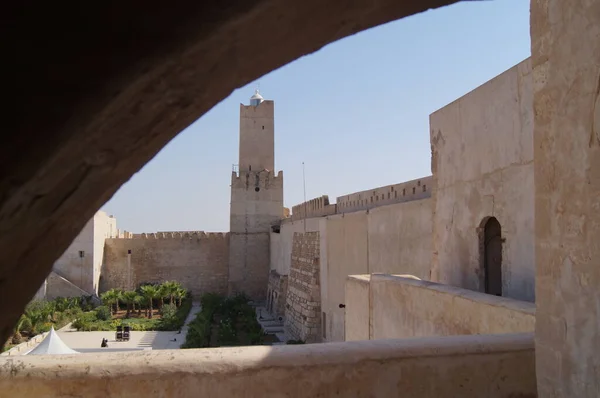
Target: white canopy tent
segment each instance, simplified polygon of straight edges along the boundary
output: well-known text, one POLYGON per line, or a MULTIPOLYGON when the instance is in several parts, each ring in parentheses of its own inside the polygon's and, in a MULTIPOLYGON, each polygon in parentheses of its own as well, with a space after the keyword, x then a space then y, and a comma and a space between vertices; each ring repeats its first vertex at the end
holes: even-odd
POLYGON ((70 348, 61 340, 59 336, 52 327, 51 329, 44 339, 39 344, 39 345, 25 355, 45 355, 68 354, 79 354, 79 352, 75 351, 70 348))

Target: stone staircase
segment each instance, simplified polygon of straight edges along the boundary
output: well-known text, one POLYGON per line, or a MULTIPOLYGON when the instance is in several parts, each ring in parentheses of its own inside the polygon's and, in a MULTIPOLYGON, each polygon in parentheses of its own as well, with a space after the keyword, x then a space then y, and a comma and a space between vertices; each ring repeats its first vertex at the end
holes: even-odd
POLYGON ((270 314, 266 309, 264 305, 252 305, 255 307, 257 320, 266 334, 273 335, 280 341, 269 344, 271 345, 285 345, 288 339, 285 334, 284 325, 284 319, 281 317, 275 317, 270 314))

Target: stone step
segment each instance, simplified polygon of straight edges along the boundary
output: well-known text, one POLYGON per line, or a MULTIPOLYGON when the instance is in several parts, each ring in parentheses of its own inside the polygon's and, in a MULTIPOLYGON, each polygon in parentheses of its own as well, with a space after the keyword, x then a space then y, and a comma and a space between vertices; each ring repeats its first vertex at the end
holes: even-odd
POLYGON ((271 334, 275 334, 280 333, 284 331, 284 329, 281 325, 281 327, 263 327, 264 332, 271 334))

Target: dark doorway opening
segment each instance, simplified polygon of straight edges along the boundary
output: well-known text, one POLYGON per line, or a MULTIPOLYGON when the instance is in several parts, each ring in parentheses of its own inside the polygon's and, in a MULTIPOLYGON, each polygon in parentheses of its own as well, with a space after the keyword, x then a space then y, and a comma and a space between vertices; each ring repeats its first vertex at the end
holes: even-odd
POLYGON ((502 246, 501 225, 495 217, 490 217, 485 223, 483 237, 483 260, 484 282, 485 293, 498 296, 502 296, 502 246))

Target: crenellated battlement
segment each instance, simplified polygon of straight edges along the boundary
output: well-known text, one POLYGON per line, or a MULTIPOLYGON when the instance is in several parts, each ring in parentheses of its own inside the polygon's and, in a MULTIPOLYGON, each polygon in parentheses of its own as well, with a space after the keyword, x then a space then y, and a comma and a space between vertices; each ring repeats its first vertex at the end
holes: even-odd
POLYGON ((228 238, 229 233, 213 232, 207 233, 203 231, 170 231, 166 232, 143 233, 136 234, 125 232, 115 239, 200 239, 215 240, 228 238))
POLYGON ((235 189, 253 189, 258 187, 262 189, 279 188, 283 189, 283 171, 279 171, 276 175, 274 171, 265 170, 260 171, 250 171, 232 172, 231 187, 235 189))
POLYGON ((308 201, 292 207, 292 220, 297 220, 306 218, 319 217, 336 214, 336 204, 329 204, 329 199, 327 195, 322 196, 317 198, 312 199, 308 201))

